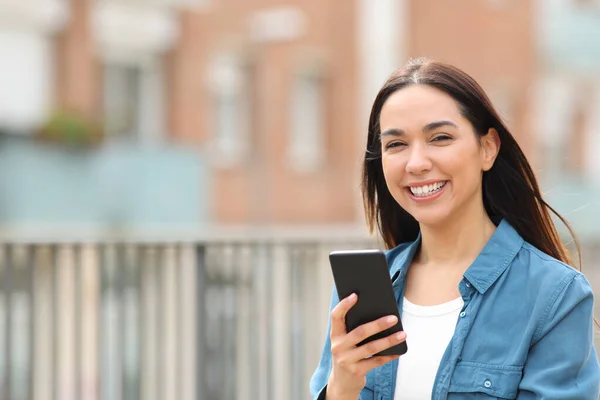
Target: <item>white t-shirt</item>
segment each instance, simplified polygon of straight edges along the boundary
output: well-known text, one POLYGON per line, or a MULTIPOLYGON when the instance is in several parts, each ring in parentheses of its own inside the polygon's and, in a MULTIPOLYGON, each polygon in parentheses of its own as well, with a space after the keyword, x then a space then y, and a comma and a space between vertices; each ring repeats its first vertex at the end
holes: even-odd
POLYGON ((453 335, 459 314, 464 304, 463 299, 459 298, 443 304, 432 306, 421 306, 410 303, 405 297, 403 301, 402 318, 402 324, 407 337, 408 352, 399 358, 394 400, 430 400, 434 382, 441 359, 453 335))

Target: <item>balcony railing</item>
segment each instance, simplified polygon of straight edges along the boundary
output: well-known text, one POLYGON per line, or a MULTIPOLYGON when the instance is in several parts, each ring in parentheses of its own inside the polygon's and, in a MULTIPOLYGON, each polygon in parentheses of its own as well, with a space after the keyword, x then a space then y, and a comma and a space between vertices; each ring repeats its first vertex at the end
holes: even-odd
POLYGON ((209 217, 208 199, 201 188, 208 186, 209 172, 207 163, 196 150, 176 145, 166 145, 159 147, 143 146, 130 143, 117 143, 86 149, 77 149, 42 143, 23 137, 0 135, 0 202, 0 224, 3 229, 25 229, 38 231, 49 226, 71 232, 115 230, 157 230, 190 229, 206 222, 209 217))
MULTIPOLYGON (((327 330, 327 322, 332 283, 327 254, 334 249, 378 248, 376 241, 357 231, 341 229, 336 231, 238 232, 234 234, 212 231, 209 236, 180 240, 146 237, 142 240, 81 238, 77 241, 16 238, 0 242, 0 398, 14 400, 193 400, 280 400, 308 399, 308 382, 316 366, 327 330)), ((584 251, 584 270, 596 292, 600 292, 599 246, 588 242, 584 251)))
POLYGON ((317 363, 327 327, 327 317, 332 285, 327 255, 333 249, 376 247, 376 242, 361 234, 345 234, 341 232, 315 235, 268 234, 212 235, 212 239, 177 241, 83 240, 79 242, 17 240, 0 245, 0 398, 15 400, 85 400, 176 399, 180 400, 267 399, 307 399, 308 381, 317 363))

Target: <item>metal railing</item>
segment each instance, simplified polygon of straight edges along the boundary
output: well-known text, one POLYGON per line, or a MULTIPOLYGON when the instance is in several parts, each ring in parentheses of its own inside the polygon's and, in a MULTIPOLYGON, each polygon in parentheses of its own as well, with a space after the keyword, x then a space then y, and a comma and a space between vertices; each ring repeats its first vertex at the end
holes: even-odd
POLYGON ((346 239, 259 236, 251 238, 200 240, 183 243, 157 242, 100 241, 87 243, 17 242, 0 245, 0 398, 14 400, 147 400, 304 399, 308 397, 308 382, 317 363, 327 327, 327 315, 332 285, 327 253, 337 248, 376 248, 376 242, 360 235, 347 235, 346 239))

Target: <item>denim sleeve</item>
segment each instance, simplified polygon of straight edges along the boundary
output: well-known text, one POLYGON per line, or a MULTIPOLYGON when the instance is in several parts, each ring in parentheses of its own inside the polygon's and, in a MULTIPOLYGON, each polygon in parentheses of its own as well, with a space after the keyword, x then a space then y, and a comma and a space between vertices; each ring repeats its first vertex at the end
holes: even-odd
MULTIPOLYGON (((332 358, 331 355, 331 344, 329 335, 331 327, 331 319, 329 319, 325 342, 323 347, 319 364, 310 381, 310 391, 311 395, 314 400, 325 400, 325 388, 328 381, 331 369, 332 358)), ((339 302, 337 292, 334 287, 331 299, 330 308, 330 312, 339 302)))
POLYGON ((524 367, 523 377, 519 387, 518 400, 540 399, 549 400, 598 400, 600 395, 600 367, 594 347, 593 294, 590 285, 584 276, 578 273, 571 276, 560 284, 547 306, 544 317, 540 321, 524 367))

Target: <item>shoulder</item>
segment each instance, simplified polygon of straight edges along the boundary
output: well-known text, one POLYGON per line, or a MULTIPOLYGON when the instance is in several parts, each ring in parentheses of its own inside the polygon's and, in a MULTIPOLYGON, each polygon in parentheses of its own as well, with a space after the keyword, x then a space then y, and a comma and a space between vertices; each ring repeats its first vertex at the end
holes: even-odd
POLYGON ((552 286, 565 286, 572 281, 582 281, 587 282, 584 275, 573 267, 545 253, 527 242, 524 242, 523 245, 513 261, 513 265, 511 269, 515 269, 528 276, 534 277, 538 280, 540 285, 545 284, 552 286))
POLYGON ((520 304, 530 303, 534 311, 531 316, 537 315, 537 325, 533 336, 534 341, 544 335, 564 314, 577 307, 583 302, 593 301, 593 294, 591 286, 584 274, 567 264, 547 254, 530 244, 525 242, 515 258, 509 270, 509 274, 514 287, 518 287, 521 293, 518 297, 529 300, 520 304))

